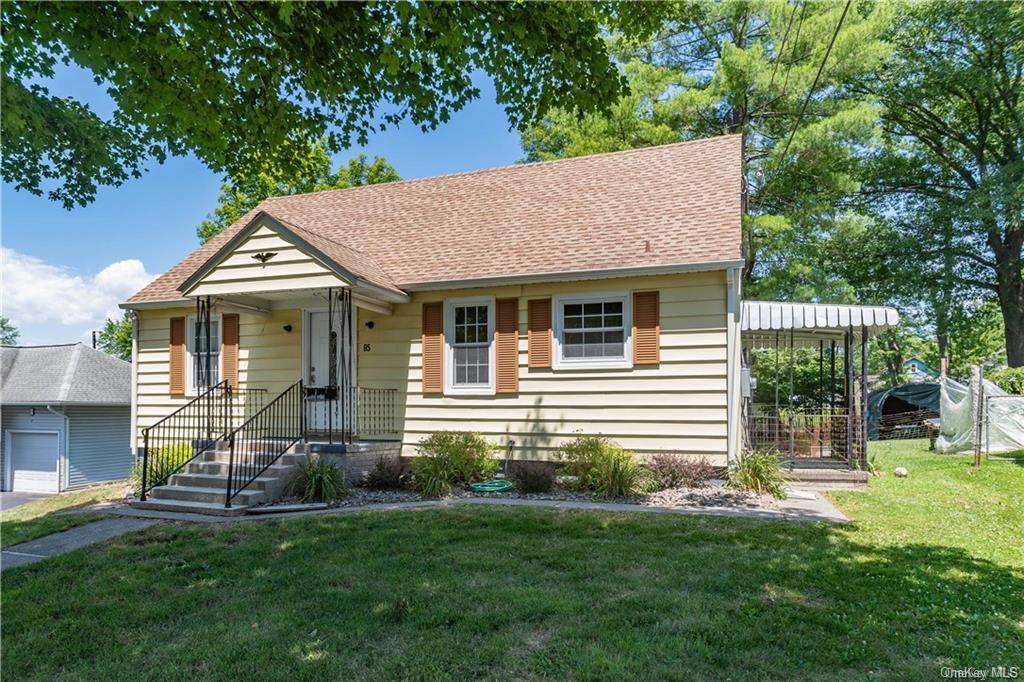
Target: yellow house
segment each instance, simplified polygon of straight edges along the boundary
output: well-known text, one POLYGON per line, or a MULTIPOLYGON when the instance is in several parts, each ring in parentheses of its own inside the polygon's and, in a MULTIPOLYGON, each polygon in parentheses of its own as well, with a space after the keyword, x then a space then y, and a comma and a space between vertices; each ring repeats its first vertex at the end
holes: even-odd
MULTIPOLYGON (((190 442, 189 457, 207 447, 213 451, 229 432, 236 452, 182 482, 194 492, 167 501, 217 502, 198 491, 207 476, 228 476, 228 498, 241 505, 257 499, 248 481, 282 462, 282 443, 308 442, 358 453, 390 448, 412 456, 421 437, 440 430, 476 430, 520 459, 549 459, 563 442, 580 433, 606 435, 638 453, 674 452, 706 456, 723 465, 738 452, 740 437, 741 144, 736 136, 267 200, 122 305, 134 312, 133 427, 137 447, 166 458, 176 443, 190 442)), ((150 466, 148 488, 165 483, 179 467, 177 461, 150 466)))

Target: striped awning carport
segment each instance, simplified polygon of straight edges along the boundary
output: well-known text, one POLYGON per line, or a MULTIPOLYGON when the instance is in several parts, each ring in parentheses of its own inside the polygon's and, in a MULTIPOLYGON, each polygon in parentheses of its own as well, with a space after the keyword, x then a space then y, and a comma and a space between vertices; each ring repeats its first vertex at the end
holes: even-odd
POLYGON ((795 331, 860 329, 866 326, 872 333, 898 325, 899 312, 892 307, 831 304, 821 304, 762 301, 742 301, 741 331, 795 331))

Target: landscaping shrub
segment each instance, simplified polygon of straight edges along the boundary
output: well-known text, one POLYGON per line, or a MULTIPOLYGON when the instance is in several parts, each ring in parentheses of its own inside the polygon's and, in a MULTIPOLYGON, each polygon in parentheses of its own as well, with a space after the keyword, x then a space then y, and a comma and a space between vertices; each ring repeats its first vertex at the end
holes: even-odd
POLYGON ((501 465, 492 455, 497 448, 479 434, 470 432, 456 432, 442 431, 430 435, 419 442, 417 450, 420 456, 412 462, 412 480, 426 497, 437 497, 447 493, 454 484, 465 484, 490 478, 501 465))
POLYGON ((525 493, 545 493, 550 491, 554 484, 554 472, 552 467, 540 462, 519 462, 514 464, 510 471, 510 477, 518 490, 525 493))
POLYGON ((664 453, 659 453, 651 457, 646 464, 653 480, 653 487, 657 490, 661 490, 684 487, 697 488, 706 486, 711 479, 715 477, 717 470, 705 457, 693 457, 664 453))
POLYGON ((991 381, 1010 394, 1019 395, 1024 394, 1024 367, 1007 368, 985 372, 985 378, 991 381))
MULTIPOLYGON (((147 483, 150 487, 174 473, 186 462, 192 458, 194 453, 189 443, 184 441, 178 443, 165 445, 157 448, 153 448, 148 457, 148 464, 147 483)), ((140 454, 133 462, 129 475, 129 481, 133 494, 139 495, 142 487, 143 458, 140 454)))
POLYGON ((381 457, 376 464, 374 469, 368 473, 364 482, 365 487, 375 490, 395 490, 404 487, 407 476, 406 465, 398 458, 389 458, 381 457))
POLYGON ((347 490, 344 472, 336 463, 321 457, 315 457, 309 456, 301 463, 289 483, 289 492, 305 502, 328 502, 347 496, 347 490))
POLYGON ((605 437, 581 435, 561 447, 557 454, 558 458, 565 462, 563 473, 577 478, 577 488, 591 491, 603 497, 624 497, 634 493, 641 481, 644 471, 634 454, 605 437))
POLYGON ((728 485, 735 488, 749 490, 759 494, 769 494, 780 499, 784 497, 784 487, 786 480, 782 465, 782 458, 779 452, 773 449, 747 451, 742 454, 728 472, 728 485))

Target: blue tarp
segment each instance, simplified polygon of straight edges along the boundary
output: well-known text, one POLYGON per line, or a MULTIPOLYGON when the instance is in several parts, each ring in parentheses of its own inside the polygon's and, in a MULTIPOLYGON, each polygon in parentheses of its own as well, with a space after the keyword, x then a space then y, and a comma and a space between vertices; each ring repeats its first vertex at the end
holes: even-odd
MULTIPOLYGON (((924 382, 907 384, 887 389, 881 389, 869 393, 867 402, 868 418, 868 437, 872 440, 879 438, 879 420, 885 413, 885 403, 892 398, 898 399, 915 407, 920 410, 933 410, 938 412, 940 408, 940 387, 938 383, 924 382)), ((902 410, 889 411, 895 413, 902 410)))

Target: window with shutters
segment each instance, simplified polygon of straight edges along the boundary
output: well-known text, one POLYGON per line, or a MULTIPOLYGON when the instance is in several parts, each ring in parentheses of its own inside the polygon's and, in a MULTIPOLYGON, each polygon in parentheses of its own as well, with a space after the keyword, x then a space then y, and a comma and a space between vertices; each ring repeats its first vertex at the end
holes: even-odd
POLYGON ((631 310, 629 294, 625 292, 561 296, 555 298, 554 369, 586 368, 632 368, 631 339, 631 310))
POLYGON ((207 348, 205 330, 199 329, 199 345, 196 347, 196 328, 197 320, 196 316, 190 316, 188 320, 186 338, 187 356, 186 360, 187 388, 189 394, 195 395, 220 382, 221 329, 219 317, 213 317, 210 322, 210 342, 207 348), (207 361, 209 356, 209 376, 206 375, 207 361))
POLYGON ((445 370, 446 393, 491 394, 495 393, 495 319, 493 298, 474 298, 470 299, 450 299, 446 301, 446 314, 445 337, 447 349, 447 360, 445 370))

